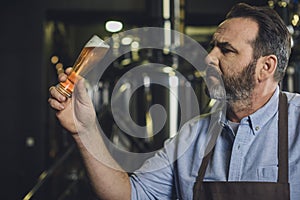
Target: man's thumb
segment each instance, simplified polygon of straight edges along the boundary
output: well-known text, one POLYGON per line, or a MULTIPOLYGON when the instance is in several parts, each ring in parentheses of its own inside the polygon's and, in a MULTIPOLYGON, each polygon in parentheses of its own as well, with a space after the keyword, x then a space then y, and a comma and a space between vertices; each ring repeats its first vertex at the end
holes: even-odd
POLYGON ((87 92, 87 90, 85 86, 85 83, 83 78, 82 78, 80 79, 79 79, 75 86, 73 94, 73 98, 75 98, 74 100, 81 104, 85 106, 92 106, 92 103, 90 98, 87 92))

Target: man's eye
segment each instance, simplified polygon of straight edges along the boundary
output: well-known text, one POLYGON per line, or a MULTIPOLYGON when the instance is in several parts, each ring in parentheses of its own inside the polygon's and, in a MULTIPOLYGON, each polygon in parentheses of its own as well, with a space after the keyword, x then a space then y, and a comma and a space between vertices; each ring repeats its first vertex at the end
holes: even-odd
POLYGON ((231 50, 226 48, 222 48, 220 49, 223 54, 229 53, 233 51, 231 50))

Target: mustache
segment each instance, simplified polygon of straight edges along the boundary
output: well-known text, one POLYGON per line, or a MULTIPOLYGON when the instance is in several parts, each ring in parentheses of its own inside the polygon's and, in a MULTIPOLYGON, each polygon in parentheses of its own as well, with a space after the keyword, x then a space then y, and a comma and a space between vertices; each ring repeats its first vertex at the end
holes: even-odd
POLYGON ((205 77, 209 82, 209 79, 215 79, 220 81, 218 82, 223 82, 223 76, 221 71, 217 68, 213 66, 208 66, 205 71, 205 77))
POLYGON ((223 76, 221 72, 217 69, 214 67, 208 67, 205 72, 205 76, 204 78, 209 89, 211 85, 212 86, 215 86, 217 84, 221 86, 224 86, 223 80, 223 76))
POLYGON ((207 95, 211 98, 219 100, 223 100, 226 99, 226 92, 225 87, 223 81, 223 76, 221 72, 215 67, 212 66, 208 66, 206 70, 205 80, 206 84, 205 91, 207 95))

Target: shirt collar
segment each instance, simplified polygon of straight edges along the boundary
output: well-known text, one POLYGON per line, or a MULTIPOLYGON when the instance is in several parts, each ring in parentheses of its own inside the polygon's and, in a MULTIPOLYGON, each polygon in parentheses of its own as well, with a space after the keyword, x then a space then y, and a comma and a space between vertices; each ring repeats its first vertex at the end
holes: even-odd
POLYGON ((267 103, 262 107, 254 113, 249 116, 250 117, 246 117, 240 122, 244 122, 244 121, 249 119, 250 127, 252 128, 254 135, 258 133, 265 124, 278 112, 278 108, 279 94, 280 90, 278 85, 273 95, 267 103))
MULTIPOLYGON (((280 90, 278 85, 273 95, 269 101, 262 107, 254 113, 248 116, 243 118, 240 123, 241 124, 245 124, 245 123, 249 124, 252 130, 254 135, 258 133, 263 126, 278 112, 278 108, 279 94, 280 90)), ((228 121, 226 117, 226 113, 225 112, 221 112, 219 120, 220 125, 224 128, 228 126, 228 121)))

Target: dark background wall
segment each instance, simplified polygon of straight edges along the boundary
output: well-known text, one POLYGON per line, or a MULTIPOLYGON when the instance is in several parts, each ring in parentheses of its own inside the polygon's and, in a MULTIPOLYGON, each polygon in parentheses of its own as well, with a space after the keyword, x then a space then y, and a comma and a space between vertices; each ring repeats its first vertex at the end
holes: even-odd
POLYGON ((1 82, 0 86, 1 94, 0 100, 1 104, 1 114, 0 118, 1 130, 1 138, 0 142, 1 158, 0 176, 1 186, 1 199, 20 199, 20 196, 26 192, 36 180, 37 176, 45 166, 44 161, 45 154, 44 149, 44 137, 46 125, 45 116, 45 112, 47 108, 47 93, 43 63, 43 42, 42 44, 43 32, 44 10, 43 8, 44 2, 39 0, 32 0, 28 1, 7 1, 1 6, 0 23, 0 51, 1 69, 0 78, 1 82))

